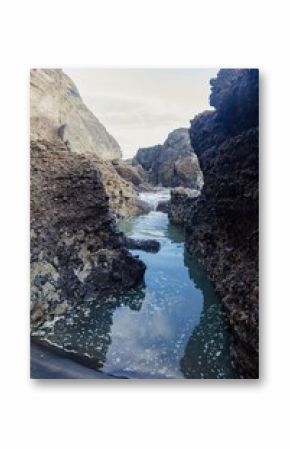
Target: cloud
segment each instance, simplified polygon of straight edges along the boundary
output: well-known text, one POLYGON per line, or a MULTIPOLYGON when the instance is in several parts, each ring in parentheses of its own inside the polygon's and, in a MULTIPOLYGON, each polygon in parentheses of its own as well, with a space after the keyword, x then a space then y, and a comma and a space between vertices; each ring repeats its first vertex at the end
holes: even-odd
POLYGON ((188 127, 190 119, 199 112, 209 108, 208 102, 209 90, 209 79, 216 75, 217 70, 209 69, 200 70, 194 69, 71 69, 65 71, 75 82, 85 103, 118 141, 125 157, 132 157, 138 148, 153 145, 164 142, 169 132, 179 127, 188 127))

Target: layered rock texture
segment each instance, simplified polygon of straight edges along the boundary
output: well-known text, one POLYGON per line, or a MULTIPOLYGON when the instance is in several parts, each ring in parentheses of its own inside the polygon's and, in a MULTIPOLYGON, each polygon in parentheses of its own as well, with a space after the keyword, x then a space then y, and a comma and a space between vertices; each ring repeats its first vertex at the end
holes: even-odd
MULTIPOLYGON (((122 177, 116 169, 115 161, 106 161, 96 157, 86 156, 92 160, 93 159, 93 163, 98 166, 106 192, 108 194, 110 207, 115 214, 117 218, 121 218, 138 215, 147 212, 146 205, 138 198, 138 190, 137 186, 125 177, 125 173, 123 172, 124 177, 122 177)), ((118 166, 124 165, 123 164, 122 160, 118 161, 118 166)))
POLYGON ((109 208, 109 199, 103 184, 99 167, 99 160, 96 156, 75 153, 69 150, 65 144, 55 143, 45 140, 31 141, 31 322, 33 327, 62 313, 73 303, 91 298, 102 300, 108 295, 133 287, 144 278, 145 264, 131 255, 127 249, 124 235, 117 230, 114 217, 109 208))
POLYGON ((30 102, 31 114, 31 320, 32 328, 58 315, 63 314, 68 307, 78 301, 84 301, 89 298, 102 301, 109 295, 133 287, 143 279, 145 265, 129 253, 124 235, 117 230, 115 218, 138 214, 144 210, 139 201, 134 183, 122 177, 115 168, 115 162, 121 155, 119 145, 84 104, 73 82, 60 70, 39 70, 31 70, 30 102))
POLYGON ((83 102, 81 97, 75 85, 69 77, 60 69, 33 69, 31 72, 30 112, 31 126, 31 139, 45 139, 52 142, 56 141, 60 138, 73 152, 82 153, 90 153, 97 155, 106 160, 110 160, 121 157, 121 151, 119 145, 83 102))
POLYGON ((203 179, 198 160, 191 146, 189 136, 188 130, 184 128, 180 128, 175 130, 169 134, 163 145, 158 145, 151 147, 139 149, 132 162, 133 165, 142 167, 147 175, 147 180, 154 185, 160 185, 166 187, 173 187, 182 186, 194 189, 200 189, 203 183, 203 179))
POLYGON ((258 142, 258 71, 253 69, 220 70, 216 79, 211 81, 212 91, 210 103, 216 109, 200 114, 191 121, 190 134, 191 143, 198 157, 204 178, 204 185, 201 195, 196 198, 186 198, 186 194, 172 199, 176 207, 175 222, 184 222, 186 230, 186 246, 189 252, 195 255, 208 272, 221 299, 234 336, 233 353, 237 366, 245 377, 256 378, 258 374, 258 336, 259 332, 258 317, 258 171, 259 165, 258 142))
POLYGON ((32 140, 44 139, 54 144, 64 144, 70 152, 85 155, 89 157, 94 156, 94 164, 98 166, 107 193, 109 197, 110 206, 118 218, 130 215, 137 215, 143 212, 143 205, 138 199, 135 176, 122 176, 122 172, 116 170, 116 166, 124 164, 120 159, 121 155, 120 147, 114 138, 109 134, 105 128, 85 105, 76 87, 70 78, 61 69, 31 69, 30 86, 30 128, 32 140))
POLYGON ((142 168, 141 166, 132 166, 131 163, 121 160, 113 160, 112 163, 117 173, 124 179, 131 183, 136 187, 140 187, 143 183, 147 181, 146 174, 142 168))
POLYGON ((171 195, 170 200, 168 206, 168 215, 171 222, 176 225, 184 225, 190 217, 192 207, 195 203, 195 199, 199 196, 200 192, 197 190, 190 189, 188 188, 178 187, 171 190, 171 195))

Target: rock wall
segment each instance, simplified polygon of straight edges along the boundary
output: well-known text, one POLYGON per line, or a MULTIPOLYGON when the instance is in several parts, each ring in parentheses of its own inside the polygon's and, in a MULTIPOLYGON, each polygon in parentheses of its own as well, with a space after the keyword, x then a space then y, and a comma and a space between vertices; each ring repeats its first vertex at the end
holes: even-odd
POLYGON ((138 196, 138 189, 136 185, 132 183, 129 177, 126 180, 126 174, 122 171, 122 177, 118 169, 118 167, 123 166, 123 162, 119 161, 117 168, 114 161, 107 161, 94 157, 94 163, 99 169, 106 193, 108 194, 110 207, 117 218, 123 218, 125 217, 139 215, 146 212, 146 203, 145 206, 138 196))
POLYGON ((164 144, 146 148, 142 148, 138 150, 132 162, 133 165, 141 165, 148 176, 148 180, 154 185, 161 185, 165 187, 173 187, 182 186, 197 189, 201 189, 203 183, 203 179, 198 160, 191 146, 189 138, 188 130, 184 128, 180 128, 170 133, 164 144))
POLYGON ((45 140, 56 145, 63 144, 73 153, 82 154, 88 157, 94 156, 94 164, 98 166, 109 200, 110 206, 118 218, 142 213, 144 209, 138 198, 136 186, 130 179, 123 178, 121 173, 117 171, 115 166, 117 161, 122 165, 120 147, 114 138, 107 132, 105 128, 84 104, 76 87, 70 78, 61 69, 32 69, 30 80, 30 131, 32 140, 45 140))
POLYGON ((45 139, 52 142, 60 139, 67 144, 71 151, 78 153, 91 153, 99 156, 103 159, 110 160, 122 157, 119 145, 83 102, 81 97, 76 87, 70 78, 60 69, 32 69, 30 79, 30 108, 31 130, 31 139, 45 139))
POLYGON ((204 186, 200 196, 190 201, 185 200, 186 212, 183 217, 186 230, 186 247, 204 266, 213 282, 222 302, 234 336, 232 351, 237 365, 245 377, 254 378, 258 376, 259 325, 258 298, 258 180, 259 158, 258 109, 258 71, 253 69, 221 70, 215 79, 211 81, 212 89, 210 101, 215 110, 200 114, 191 121, 190 134, 191 143, 198 157, 204 178, 204 186))
POLYGON ((189 189, 189 188, 178 187, 171 190, 170 200, 168 206, 168 216, 170 221, 174 224, 183 226, 189 219, 191 212, 192 207, 200 193, 198 190, 189 189))
POLYGON ((63 313, 70 304, 90 298, 101 300, 108 295, 134 286, 143 279, 145 264, 131 255, 125 247, 124 235, 117 230, 114 218, 109 208, 109 198, 105 191, 99 167, 99 160, 96 156, 79 154, 69 151, 66 145, 43 140, 31 141, 31 321, 32 327, 63 313))

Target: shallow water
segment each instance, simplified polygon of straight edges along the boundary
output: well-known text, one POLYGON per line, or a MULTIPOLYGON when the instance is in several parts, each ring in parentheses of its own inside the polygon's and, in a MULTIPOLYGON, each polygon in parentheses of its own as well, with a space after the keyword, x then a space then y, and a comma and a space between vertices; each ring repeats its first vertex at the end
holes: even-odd
MULTIPOLYGON (((39 334, 42 338, 64 350, 89 360, 91 365, 107 373, 134 378, 233 378, 238 377, 232 367, 229 352, 229 336, 223 313, 210 283, 201 269, 184 251, 184 237, 182 231, 169 224, 167 214, 152 210, 149 214, 120 221, 120 227, 129 237, 141 239, 153 238, 160 242, 161 250, 155 254, 135 250, 131 253, 140 256, 147 266, 144 283, 136 289, 117 297, 112 297, 102 304, 96 304, 93 300, 76 306, 64 317, 56 321, 52 326, 40 329, 39 334)), ((168 198, 168 191, 143 193, 141 198, 155 207, 159 200, 168 198)))

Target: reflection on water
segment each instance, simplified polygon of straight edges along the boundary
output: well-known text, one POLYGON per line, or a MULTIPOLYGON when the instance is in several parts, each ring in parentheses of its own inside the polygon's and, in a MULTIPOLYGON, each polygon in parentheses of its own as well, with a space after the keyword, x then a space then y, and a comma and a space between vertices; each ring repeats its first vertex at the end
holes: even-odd
POLYGON ((210 284, 201 270, 184 252, 183 232, 168 223, 167 215, 160 212, 153 211, 146 215, 121 221, 120 227, 128 236, 139 239, 154 238, 160 242, 161 248, 157 254, 147 253, 137 250, 131 252, 140 256, 147 266, 144 285, 118 297, 110 297, 105 303, 99 304, 92 299, 84 304, 78 304, 63 317, 49 327, 40 329, 39 334, 49 342, 67 351, 90 360, 92 365, 110 374, 141 378, 228 378, 236 376, 230 365, 228 335, 222 311, 210 284))
POLYGON ((196 287, 202 291, 204 303, 199 325, 193 329, 192 334, 186 346, 183 357, 180 362, 181 370, 185 378, 194 378, 198 379, 203 378, 213 379, 218 378, 237 378, 238 374, 231 365, 231 360, 229 348, 230 342, 230 335, 226 324, 224 314, 216 297, 212 286, 201 267, 185 252, 184 261, 189 270, 189 275, 196 287))

